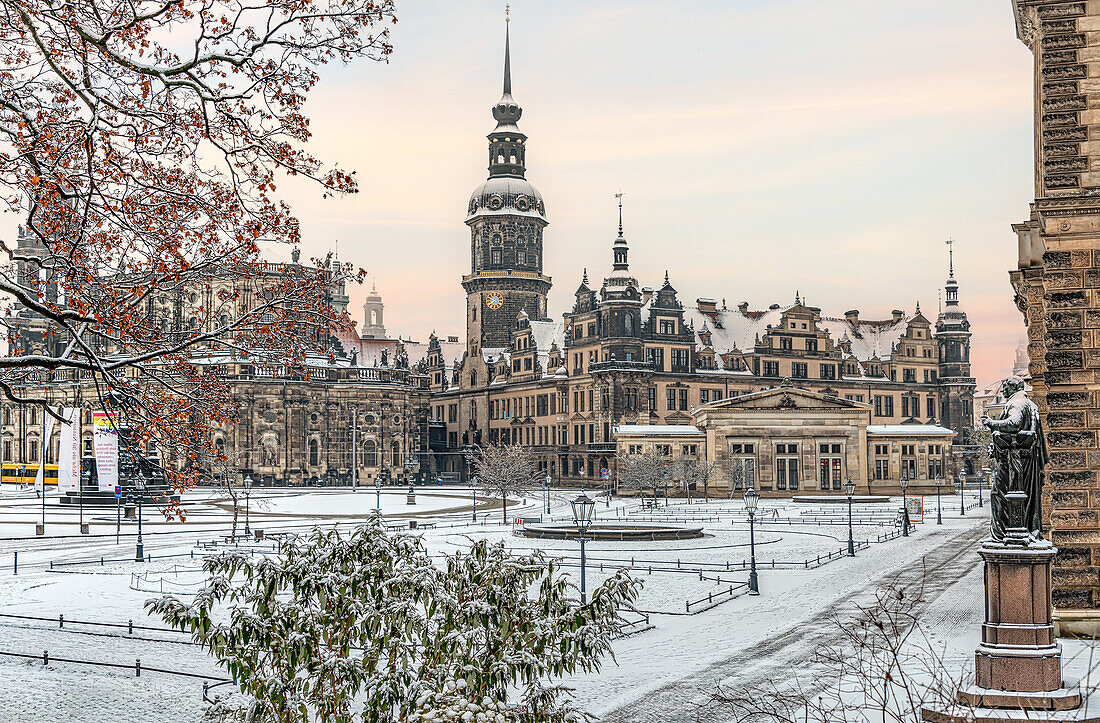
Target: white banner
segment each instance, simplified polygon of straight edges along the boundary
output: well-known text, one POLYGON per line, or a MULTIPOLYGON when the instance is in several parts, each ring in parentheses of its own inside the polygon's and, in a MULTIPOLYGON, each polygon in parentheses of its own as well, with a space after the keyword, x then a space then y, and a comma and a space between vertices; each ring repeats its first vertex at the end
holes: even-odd
POLYGON ((118 440, 117 431, 114 424, 114 414, 109 412, 95 411, 93 415, 93 446, 96 464, 98 483, 98 490, 113 492, 114 488, 118 483, 118 440))
POLYGON ((55 418, 44 410, 44 435, 41 442, 41 447, 39 459, 39 463, 34 484, 35 489, 40 491, 44 494, 45 487, 44 478, 46 458, 55 424, 55 418))
POLYGON ((66 421, 61 425, 60 436, 57 483, 59 492, 63 493, 68 491, 77 492, 79 487, 80 471, 80 408, 67 407, 61 411, 61 415, 66 421))

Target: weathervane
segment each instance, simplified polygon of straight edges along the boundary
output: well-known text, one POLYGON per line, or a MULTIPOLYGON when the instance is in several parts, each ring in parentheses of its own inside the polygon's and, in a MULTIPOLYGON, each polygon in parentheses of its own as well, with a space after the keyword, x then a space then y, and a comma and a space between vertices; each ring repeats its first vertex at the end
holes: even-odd
POLYGON ((949 277, 953 279, 953 247, 955 240, 949 237, 945 244, 948 246, 949 252, 949 277))

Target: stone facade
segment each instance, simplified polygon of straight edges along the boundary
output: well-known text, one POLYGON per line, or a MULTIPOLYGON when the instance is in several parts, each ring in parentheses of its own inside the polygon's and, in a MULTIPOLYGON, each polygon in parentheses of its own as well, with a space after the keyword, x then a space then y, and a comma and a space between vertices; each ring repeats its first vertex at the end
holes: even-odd
POLYGON ((1034 54, 1035 102, 1035 200, 1027 221, 1012 226, 1018 237, 1019 267, 1009 275, 1028 328, 1031 382, 1036 403, 1044 414, 1051 456, 1044 495, 1051 540, 1060 549, 1053 568, 1053 600, 1061 626, 1095 630, 1100 628, 1100 495, 1096 470, 1100 464, 1100 278, 1100 80, 1100 1, 1015 0, 1018 35, 1034 54))
MULTIPOLYGON (((228 466, 262 484, 350 484, 357 479, 362 486, 380 478, 395 481, 429 471, 428 379, 401 368, 355 368, 344 365, 308 367, 298 373, 274 366, 234 362, 219 365, 218 373, 228 382, 238 420, 230 426, 211 428, 214 446, 225 454, 228 466)), ((42 412, 36 407, 0 401, 0 450, 5 464, 37 464, 40 447, 42 412)), ((76 406, 82 409, 81 440, 86 455, 92 452, 91 410, 102 408, 96 390, 86 372, 80 379, 66 370, 43 380, 48 400, 56 406, 76 406)), ((60 431, 55 429, 46 456, 46 464, 56 463, 60 431)))
POLYGON ((932 425, 870 425, 872 405, 781 385, 777 388, 703 404, 692 412, 690 423, 671 425, 622 425, 616 428, 617 455, 656 452, 673 458, 689 457, 714 464, 708 487, 719 495, 751 486, 767 496, 842 494, 844 482, 852 479, 859 494, 898 494, 897 478, 904 472, 913 494, 933 493, 951 456, 952 430, 932 425), (885 465, 890 473, 875 475, 885 465))

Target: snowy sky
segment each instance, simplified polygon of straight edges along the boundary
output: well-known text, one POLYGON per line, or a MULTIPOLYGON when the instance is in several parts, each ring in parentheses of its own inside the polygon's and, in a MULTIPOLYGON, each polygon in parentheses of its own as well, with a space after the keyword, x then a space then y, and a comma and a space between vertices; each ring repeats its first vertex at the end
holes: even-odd
MULTIPOLYGON (((1017 245, 1009 224, 1026 219, 1032 196, 1031 55, 1016 37, 1009 0, 929 0, 920 4, 895 0, 718 0, 681 3, 597 0, 512 1, 512 93, 525 110, 520 126, 528 134, 528 178, 543 192, 547 207, 545 270, 554 280, 549 312, 556 317, 569 307, 584 266, 597 278, 608 270, 616 219, 613 193, 622 188, 633 271, 643 283, 657 284, 666 268, 685 301, 704 296, 760 307, 793 301, 796 292, 828 313, 858 307, 864 318, 887 318, 894 307, 934 314, 947 263, 945 239, 954 236, 961 301, 973 324, 975 373, 980 383, 1008 373, 1024 330, 1007 280, 1017 245)), ((327 67, 309 106, 317 156, 357 171, 362 193, 343 199, 322 199, 320 190, 292 181, 281 186, 302 220, 306 255, 322 254, 338 242, 340 257, 368 269, 385 301, 388 331, 414 338, 463 333, 464 299, 459 277, 469 271, 469 235, 463 223, 469 192, 486 177, 486 135, 494 125, 489 111, 500 95, 504 37, 503 2, 399 1, 391 61, 327 67)), ((359 320, 368 285, 352 290, 353 316, 359 320)))

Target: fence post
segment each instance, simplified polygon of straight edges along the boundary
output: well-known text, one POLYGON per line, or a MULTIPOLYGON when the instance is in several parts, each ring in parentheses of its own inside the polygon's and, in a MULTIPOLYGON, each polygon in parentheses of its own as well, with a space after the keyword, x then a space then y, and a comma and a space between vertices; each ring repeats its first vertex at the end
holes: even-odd
POLYGON ((50 564, 50 568, 52 571, 53 567, 53 562, 51 559, 50 564))
POLYGON ((16 550, 13 554, 14 563, 13 561, 13 574, 18 574, 18 553, 16 550))
POLYGON ((136 659, 135 664, 136 677, 140 677, 141 673, 141 668, 140 659, 136 659))
POLYGON ((133 622, 131 618, 128 622, 128 634, 132 635, 133 633, 133 622))
POLYGON ((63 629, 64 625, 64 619, 63 614, 59 614, 59 629, 63 629))
POLYGON ((105 562, 104 558, 105 557, 101 556, 101 566, 104 566, 105 562))
POLYGON ((43 666, 48 665, 49 661, 49 657, 48 650, 44 650, 42 658, 43 658, 43 666))

